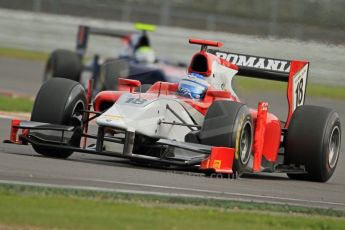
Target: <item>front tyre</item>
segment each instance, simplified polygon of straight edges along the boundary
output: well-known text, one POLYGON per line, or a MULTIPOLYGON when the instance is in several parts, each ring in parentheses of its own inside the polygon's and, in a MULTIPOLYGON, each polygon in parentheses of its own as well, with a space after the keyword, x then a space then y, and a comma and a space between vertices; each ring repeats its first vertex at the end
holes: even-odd
MULTIPOLYGON (((86 109, 87 103, 85 92, 82 86, 78 83, 69 79, 57 78, 53 78, 44 83, 37 94, 31 116, 31 121, 41 122, 62 125, 69 125, 81 129, 85 118, 82 111, 86 109)), ((33 145, 34 150, 38 153, 47 156, 57 158, 67 158, 74 152, 69 150, 64 150, 36 145, 33 145)), ((40 135, 39 131, 35 131, 33 135, 40 135)), ((80 144, 80 139, 78 140, 74 140, 74 143, 80 144)))
POLYGON ((341 127, 338 113, 333 110, 327 108, 316 106, 306 105, 297 108, 293 114, 288 129, 285 146, 286 152, 286 164, 304 165, 306 170, 306 174, 288 174, 289 178, 322 182, 328 181, 333 174, 336 168, 340 152, 341 140, 341 127))
POLYGON ((201 144, 215 146, 235 148, 235 154, 233 166, 233 172, 236 174, 241 175, 249 170, 249 163, 252 155, 253 133, 253 119, 247 106, 241 103, 230 101, 215 101, 208 110, 199 137, 201 144))

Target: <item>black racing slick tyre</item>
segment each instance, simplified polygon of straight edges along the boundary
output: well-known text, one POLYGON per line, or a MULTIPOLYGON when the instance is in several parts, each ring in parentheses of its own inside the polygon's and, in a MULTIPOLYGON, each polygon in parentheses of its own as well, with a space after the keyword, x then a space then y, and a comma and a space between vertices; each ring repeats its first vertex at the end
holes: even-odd
MULTIPOLYGON (((87 108, 87 102, 85 92, 82 86, 78 83, 69 79, 57 78, 53 78, 44 83, 41 87, 36 97, 31 116, 31 121, 74 126, 81 130, 85 118, 82 111, 87 108)), ((33 145, 33 147, 36 152, 46 156, 57 158, 67 158, 74 152, 70 150, 65 150, 41 146, 39 145, 33 145)), ((78 146, 80 142, 80 137, 78 140, 74 140, 74 145, 78 146)), ((39 135, 39 131, 37 131, 37 135, 39 135)))
POLYGON ((333 174, 337 165, 340 151, 341 139, 341 127, 338 113, 333 110, 327 108, 316 106, 307 105, 298 107, 294 112, 288 128, 285 146, 285 164, 301 165, 305 166, 306 174, 287 174, 290 178, 295 179, 322 182, 328 181, 333 174))
POLYGON ((199 135, 200 143, 203 144, 209 145, 235 148, 235 154, 233 166, 233 172, 238 175, 245 173, 248 169, 248 165, 252 155, 253 133, 253 119, 247 106, 241 103, 230 101, 215 101, 208 110, 206 114, 203 126, 199 135))
POLYGON ((80 59, 78 55, 74 52, 67 50, 59 49, 52 52, 47 62, 44 73, 44 82, 52 78, 64 78, 72 80, 79 82, 81 77, 82 68, 82 64, 80 59))

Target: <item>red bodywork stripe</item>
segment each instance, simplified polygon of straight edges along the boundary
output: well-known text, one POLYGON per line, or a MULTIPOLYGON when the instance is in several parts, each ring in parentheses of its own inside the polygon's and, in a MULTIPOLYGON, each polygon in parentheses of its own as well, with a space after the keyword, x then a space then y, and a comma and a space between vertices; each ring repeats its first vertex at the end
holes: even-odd
POLYGON ((239 70, 239 67, 236 65, 222 58, 219 58, 220 62, 220 64, 227 67, 235 70, 239 70))

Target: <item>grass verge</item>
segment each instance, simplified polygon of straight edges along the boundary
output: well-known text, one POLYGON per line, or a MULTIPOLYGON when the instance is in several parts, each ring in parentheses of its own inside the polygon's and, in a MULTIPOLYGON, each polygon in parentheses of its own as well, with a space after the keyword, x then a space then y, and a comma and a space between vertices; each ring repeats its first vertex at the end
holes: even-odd
MULTIPOLYGON (((287 83, 283 82, 263 80, 259 79, 249 78, 244 77, 240 77, 235 80, 239 91, 252 92, 273 91, 277 91, 281 92, 285 94, 287 87, 287 83)), ((308 84, 307 89, 307 97, 312 96, 320 97, 324 97, 334 99, 345 100, 345 87, 337 86, 330 86, 314 84, 308 84)))
POLYGON ((318 209, 284 205, 276 205, 218 200, 174 197, 167 197, 144 195, 133 195, 121 193, 102 192, 81 190, 62 189, 1 184, 0 189, 0 225, 27 227, 37 227, 41 229, 49 229, 53 228, 62 229, 211 229, 215 228, 230 229, 332 229, 345 229, 345 213, 341 211, 318 209))
POLYGON ((27 98, 16 98, 5 96, 1 96, 0 94, 0 111, 15 112, 31 112, 33 107, 33 101, 27 98))
POLYGON ((20 49, 0 47, 0 56, 5 57, 13 58, 30 60, 37 61, 46 61, 48 58, 48 54, 44 52, 33 51, 20 49))

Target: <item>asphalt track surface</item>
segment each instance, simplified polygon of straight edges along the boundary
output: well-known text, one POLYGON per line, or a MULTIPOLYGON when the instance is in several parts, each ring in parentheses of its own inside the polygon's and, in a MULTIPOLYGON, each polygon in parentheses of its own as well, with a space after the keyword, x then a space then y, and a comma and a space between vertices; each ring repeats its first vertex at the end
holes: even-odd
MULTIPOLYGON (((211 198, 294 204, 299 205, 340 209, 345 210, 345 159, 343 155, 345 151, 345 144, 342 145, 341 154, 335 174, 328 183, 320 183, 290 180, 283 174, 249 175, 236 180, 226 179, 206 178, 201 174, 146 167, 130 164, 125 160, 116 158, 75 153, 68 159, 64 160, 47 158, 35 153, 30 146, 20 146, 0 143, 0 183, 13 183, 99 190, 125 192, 211 198)), ((15 91, 30 95, 34 94, 39 90, 44 63, 19 60, 0 58, 0 86, 1 90, 15 91)), ((258 100, 269 99, 270 109, 279 116, 283 118, 285 111, 285 95, 283 91, 281 96, 269 93, 249 94, 246 100, 249 104, 254 106, 258 100)), ((342 121, 342 127, 344 131, 345 102, 341 101, 318 98, 308 98, 306 104, 316 104, 335 108, 340 114, 342 121)), ((0 118, 0 140, 8 138, 10 123, 9 119, 0 118)))

